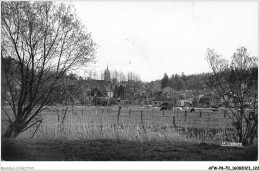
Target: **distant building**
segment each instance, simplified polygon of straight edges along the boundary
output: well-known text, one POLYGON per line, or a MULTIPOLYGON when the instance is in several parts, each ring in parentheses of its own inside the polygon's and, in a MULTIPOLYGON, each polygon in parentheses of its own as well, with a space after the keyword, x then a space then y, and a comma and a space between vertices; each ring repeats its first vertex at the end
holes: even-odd
POLYGON ((105 70, 104 75, 104 81, 106 82, 110 82, 111 81, 110 74, 110 70, 109 72, 108 67, 107 65, 107 70, 105 70))
POLYGON ((218 105, 218 101, 215 97, 210 94, 206 94, 204 95, 199 97, 198 104, 200 107, 207 107, 216 106, 218 105))
POLYGON ((115 86, 112 84, 110 75, 110 71, 108 69, 108 65, 107 68, 104 73, 104 80, 96 80, 92 79, 86 80, 82 80, 82 87, 84 87, 86 91, 86 98, 91 104, 100 105, 104 105, 108 102, 109 102, 108 98, 110 98, 114 97, 114 90, 115 86))
POLYGON ((177 102, 177 106, 184 107, 188 107, 192 106, 192 102, 187 100, 180 100, 177 102))
POLYGON ((163 93, 165 93, 169 94, 173 92, 174 92, 173 88, 172 88, 168 86, 167 88, 166 86, 163 90, 163 93))
POLYGON ((94 87, 96 88, 93 88, 89 94, 89 99, 95 106, 98 105, 106 105, 108 100, 106 97, 107 97, 98 87, 94 87))

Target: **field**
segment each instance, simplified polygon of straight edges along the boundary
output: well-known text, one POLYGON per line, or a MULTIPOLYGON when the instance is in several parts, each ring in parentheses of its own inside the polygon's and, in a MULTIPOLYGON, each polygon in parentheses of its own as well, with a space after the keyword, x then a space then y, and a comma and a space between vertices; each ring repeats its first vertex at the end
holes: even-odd
MULTIPOLYGON (((108 108, 104 107, 85 107, 79 106, 75 107, 49 107, 42 115, 43 121, 39 128, 35 131, 37 126, 22 133, 19 137, 22 138, 28 138, 33 136, 33 138, 64 139, 95 139, 99 138, 103 139, 110 138, 119 138, 129 140, 150 140, 164 135, 157 135, 160 134, 165 134, 163 138, 170 138, 172 133, 176 137, 175 132, 184 133, 195 139, 221 143, 225 139, 230 138, 233 133, 230 119, 224 117, 224 115, 218 112, 212 112, 211 110, 203 111, 201 118, 199 112, 188 112, 185 123, 184 111, 176 111, 168 110, 164 112, 159 110, 159 108, 122 107, 119 117, 118 114, 118 107, 112 107, 108 108), (174 127, 173 120, 175 116, 175 122, 176 128, 174 127), (213 135, 215 139, 211 139, 213 135)), ((5 130, 4 125, 2 123, 2 130, 5 130)))
MULTIPOLYGON (((130 106, 121 108, 119 115, 119 106, 108 107, 66 106, 60 107, 48 107, 42 114, 42 124, 38 127, 36 126, 21 133, 17 139, 11 143, 7 142, 11 140, 3 140, 2 143, 7 143, 6 148, 11 148, 9 144, 16 144, 17 147, 22 142, 26 142, 35 147, 36 151, 40 148, 46 148, 41 145, 36 147, 43 142, 52 142, 55 144, 62 144, 60 151, 64 151, 63 145, 67 144, 70 150, 75 151, 84 148, 86 144, 90 144, 94 142, 100 145, 101 153, 106 153, 103 146, 110 145, 117 146, 122 151, 124 151, 124 143, 126 149, 129 146, 139 145, 133 151, 146 149, 147 144, 152 143, 151 148, 158 148, 158 144, 164 144, 160 146, 161 150, 166 152, 165 154, 170 155, 165 151, 174 144, 179 149, 185 149, 187 146, 197 148, 201 147, 202 151, 199 149, 195 153, 197 156, 186 157, 178 153, 177 160, 210 160, 214 159, 214 155, 206 159, 203 153, 203 149, 222 150, 225 148, 220 146, 223 141, 227 141, 236 142, 235 132, 231 124, 231 120, 227 117, 225 118, 223 113, 219 112, 207 111, 203 111, 201 117, 198 111, 187 113, 187 117, 185 122, 185 115, 183 111, 176 112, 169 110, 164 112, 159 110, 159 108, 143 108, 130 106), (80 147, 83 143, 84 147, 80 147), (22 141, 18 142, 19 138, 22 141)), ((148 154, 152 156, 140 159, 141 160, 175 160, 162 157, 151 157, 155 154, 148 154)), ((215 160, 237 160, 237 156, 229 157, 234 154, 230 154, 228 159, 221 158, 222 154, 218 153, 220 158, 216 156, 215 160)), ((6 127, 2 114, 2 136, 6 127)), ((98 160, 117 160, 118 158, 111 158, 107 159, 103 157, 98 160)), ((65 160, 77 160, 74 155, 65 160)), ((63 160, 64 154, 56 158, 57 160, 63 160)), ((247 157, 243 158, 244 154, 239 158, 247 161, 247 157)), ((86 160, 95 160, 95 158, 88 157, 86 160)), ((83 159, 78 156, 78 160, 85 160, 83 159)), ((68 152, 65 156, 70 154, 72 152, 68 152)), ((56 160, 51 158, 47 158, 50 160, 56 160)), ((37 160, 43 160, 41 157, 37 160)), ((25 148, 30 146, 22 146, 25 148)), ((123 156, 122 159, 127 160, 123 156)), ((11 109, 6 108, 7 111, 11 109)), ((13 160, 19 160, 16 158, 13 160)))

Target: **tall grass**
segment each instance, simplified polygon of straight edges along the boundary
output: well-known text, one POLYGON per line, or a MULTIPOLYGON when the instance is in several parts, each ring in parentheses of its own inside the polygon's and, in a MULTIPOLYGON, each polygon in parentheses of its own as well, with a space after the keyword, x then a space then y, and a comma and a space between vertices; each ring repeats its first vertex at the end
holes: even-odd
POLYGON ((35 133, 36 127, 27 130, 20 134, 18 138, 27 138, 32 137, 38 139, 51 139, 72 140, 95 139, 114 139, 136 141, 148 141, 159 140, 173 142, 191 142, 195 143, 206 142, 215 143, 219 144, 224 141, 235 141, 234 129, 233 131, 227 119, 223 120, 221 115, 213 114, 203 114, 205 117, 199 117, 199 114, 188 114, 187 121, 185 122, 183 113, 175 114, 177 130, 172 123, 173 111, 166 111, 163 117, 161 112, 157 109, 123 108, 122 109, 119 114, 118 108, 106 108, 84 107, 62 107, 58 108, 51 108, 43 113, 43 121, 35 133))

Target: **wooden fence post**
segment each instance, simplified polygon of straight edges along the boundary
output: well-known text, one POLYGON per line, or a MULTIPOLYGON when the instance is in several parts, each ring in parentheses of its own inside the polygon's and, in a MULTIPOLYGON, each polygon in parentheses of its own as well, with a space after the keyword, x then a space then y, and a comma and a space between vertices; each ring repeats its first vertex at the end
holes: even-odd
POLYGON ((177 127, 175 123, 175 116, 173 116, 173 124, 176 130, 177 127))
POLYGON ((185 117, 185 122, 186 124, 187 115, 187 111, 185 109, 184 119, 185 117))
POLYGON ((163 117, 164 115, 164 109, 163 111, 163 117))
POLYGON ((141 112, 141 124, 143 124, 143 118, 142 109, 141 112))
POLYGON ((119 106, 117 118, 117 125, 119 123, 119 119, 121 110, 121 106, 119 106))
POLYGON ((131 107, 129 111, 129 117, 131 114, 131 107))
POLYGON ((144 132, 144 134, 146 134, 146 130, 143 120, 143 114, 141 109, 141 126, 144 132))
POLYGON ((202 113, 201 109, 200 112, 200 118, 202 114, 202 113))

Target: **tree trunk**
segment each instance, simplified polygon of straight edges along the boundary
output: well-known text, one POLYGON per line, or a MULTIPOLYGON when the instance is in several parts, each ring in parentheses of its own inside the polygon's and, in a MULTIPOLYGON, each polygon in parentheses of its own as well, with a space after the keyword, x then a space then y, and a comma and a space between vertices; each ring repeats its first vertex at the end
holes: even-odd
POLYGON ((256 120, 254 123, 250 123, 250 121, 248 121, 247 124, 247 133, 244 138, 243 143, 243 145, 250 146, 252 145, 254 140, 257 133, 257 130, 258 126, 256 120))
POLYGON ((239 130, 238 134, 239 142, 239 143, 243 143, 242 140, 243 140, 243 136, 241 131, 239 130))
POLYGON ((17 136, 22 132, 20 131, 19 131, 16 129, 9 128, 11 127, 10 125, 4 134, 3 137, 8 138, 17 138, 17 136))
POLYGON ((243 138, 242 127, 242 122, 239 121, 238 124, 237 128, 238 134, 238 138, 239 138, 238 142, 241 143, 242 143, 243 138))
POLYGON ((237 133, 238 141, 240 144, 241 142, 243 146, 248 146, 252 145, 254 139, 257 133, 257 129, 258 125, 256 124, 258 124, 257 120, 252 123, 249 122, 251 121, 247 121, 246 130, 245 129, 245 134, 243 135, 242 127, 243 127, 241 120, 233 123, 234 127, 235 126, 237 133))
POLYGON ((257 134, 257 130, 258 126, 256 125, 254 128, 253 132, 250 138, 249 146, 251 146, 252 145, 255 138, 257 134))
POLYGON ((22 132, 23 128, 24 128, 22 123, 20 123, 17 121, 16 121, 12 123, 8 126, 8 128, 4 134, 3 137, 8 138, 15 138, 22 132))

